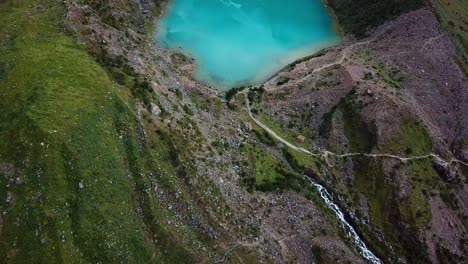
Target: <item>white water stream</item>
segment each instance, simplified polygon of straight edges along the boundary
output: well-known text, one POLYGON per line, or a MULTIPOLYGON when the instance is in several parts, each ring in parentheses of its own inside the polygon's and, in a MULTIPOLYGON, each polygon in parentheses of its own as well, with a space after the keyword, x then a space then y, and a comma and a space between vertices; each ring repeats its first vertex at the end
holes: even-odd
POLYGON ((320 194, 320 195, 330 209, 333 211, 340 221, 347 234, 352 240, 352 241, 357 248, 362 257, 363 257, 371 263, 376 264, 383 264, 383 261, 376 256, 369 250, 364 242, 357 233, 353 227, 346 219, 343 213, 336 203, 334 203, 329 192, 321 185, 317 183, 310 178, 304 175, 304 177, 310 182, 312 186, 316 188, 320 194))

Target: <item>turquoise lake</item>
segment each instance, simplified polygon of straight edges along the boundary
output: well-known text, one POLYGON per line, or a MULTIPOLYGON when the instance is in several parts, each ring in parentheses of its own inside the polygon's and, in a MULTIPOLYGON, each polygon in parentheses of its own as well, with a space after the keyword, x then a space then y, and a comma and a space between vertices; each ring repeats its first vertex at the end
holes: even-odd
POLYGON ((165 15, 158 25, 156 36, 157 40, 163 48, 173 49, 194 58, 197 67, 196 78, 200 81, 222 90, 244 85, 255 85, 264 81, 276 72, 293 61, 339 42, 340 38, 334 29, 334 21, 320 0, 172 0, 165 15))

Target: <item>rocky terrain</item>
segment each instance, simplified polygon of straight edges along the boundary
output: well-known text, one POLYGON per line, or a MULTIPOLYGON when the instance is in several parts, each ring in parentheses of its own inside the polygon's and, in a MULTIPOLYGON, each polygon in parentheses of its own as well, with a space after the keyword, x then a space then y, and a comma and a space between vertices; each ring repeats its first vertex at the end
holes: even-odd
MULTIPOLYGON (((310 129, 319 133, 310 135, 314 138, 313 148, 326 149, 339 153, 389 153, 405 157, 436 153, 449 160, 453 157, 466 161, 466 138, 467 84, 464 74, 455 62, 455 49, 446 33, 442 32, 434 15, 429 9, 421 9, 404 15, 392 22, 383 24, 374 30, 370 37, 358 42, 325 52, 322 56, 311 58, 289 67, 266 83, 263 88, 269 92, 265 97, 263 109, 266 115, 298 132, 310 129), (278 103, 278 97, 284 98, 278 103)), ((369 160, 358 157, 338 158, 331 161, 337 173, 333 178, 323 178, 340 193, 344 195, 349 206, 357 209, 356 213, 375 225, 371 241, 378 240, 374 245, 385 244, 394 239, 401 245, 404 252, 396 253, 407 255, 412 264, 426 258, 425 262, 437 262, 437 257, 445 251, 453 253, 454 259, 463 259, 466 251, 466 228, 463 223, 467 213, 461 206, 467 198, 465 179, 462 171, 467 168, 453 163, 451 168, 438 169, 438 161, 430 159, 403 163, 399 160, 379 158, 369 160), (443 219, 439 218, 441 210, 445 212, 443 219)), ((391 247, 386 245, 384 251, 391 247)))
POLYGON ((164 13, 165 1, 23 0, 2 0, 0 4, 0 151, 0 262, 131 263, 366 263, 332 212, 305 178, 304 173, 326 186, 368 246, 385 263, 463 263, 467 261, 467 190, 466 182, 468 155, 468 83, 463 68, 462 38, 454 38, 436 4, 417 1, 352 1, 328 1, 345 35, 343 43, 291 64, 259 87, 242 87, 225 95, 193 79, 193 59, 159 48, 152 38, 157 19, 164 13), (364 23, 361 16, 346 13, 350 2, 363 7, 369 2, 375 3, 357 13, 392 10, 364 23), (312 156, 284 145, 278 138, 311 152, 312 156), (250 114, 276 134, 277 138, 253 121, 250 114), (298 134, 307 137, 303 144, 294 143, 298 134), (339 156, 348 153, 360 154, 353 156, 339 156))

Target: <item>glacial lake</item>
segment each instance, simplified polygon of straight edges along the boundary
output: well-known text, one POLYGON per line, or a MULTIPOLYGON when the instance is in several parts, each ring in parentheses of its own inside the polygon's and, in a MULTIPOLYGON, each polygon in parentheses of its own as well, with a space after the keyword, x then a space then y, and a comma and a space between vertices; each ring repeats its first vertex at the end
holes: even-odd
POLYGON ((293 61, 311 54, 321 49, 335 44, 340 41, 340 37, 334 28, 334 22, 330 14, 323 4, 321 0, 171 0, 165 15, 157 26, 156 39, 163 48, 176 50, 195 59, 196 67, 196 78, 200 81, 222 90, 244 85, 256 85, 266 80, 279 70, 293 61))

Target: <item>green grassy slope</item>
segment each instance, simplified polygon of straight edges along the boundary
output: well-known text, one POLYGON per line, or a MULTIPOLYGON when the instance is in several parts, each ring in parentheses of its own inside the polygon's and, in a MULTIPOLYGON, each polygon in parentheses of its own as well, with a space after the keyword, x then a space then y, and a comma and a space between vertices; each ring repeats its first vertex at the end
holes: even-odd
POLYGON ((60 1, 19 1, 0 1, 0 234, 0 262, 32 263, 37 262, 69 263, 84 262, 124 262, 143 263, 153 261, 174 263, 191 261, 194 253, 183 247, 171 233, 170 229, 162 226, 158 219, 162 217, 154 198, 144 191, 151 186, 146 174, 149 169, 145 143, 141 141, 133 100, 128 90, 113 83, 103 69, 71 38, 62 33, 63 8, 60 1), (139 208, 144 208, 145 214, 139 213, 139 208), (43 5, 46 10, 40 10, 39 5, 43 5), (153 243, 157 238, 158 246, 153 243))
POLYGON ((468 3, 464 0, 432 0, 433 5, 439 17, 443 27, 446 31, 450 33, 452 37, 455 41, 457 48, 459 64, 463 67, 465 74, 468 75, 468 3))
POLYGON ((389 0, 385 1, 377 0, 326 0, 335 13, 339 21, 340 26, 345 33, 350 33, 359 36, 363 36, 367 28, 376 26, 404 12, 415 9, 422 6, 424 4, 424 0, 389 0))

